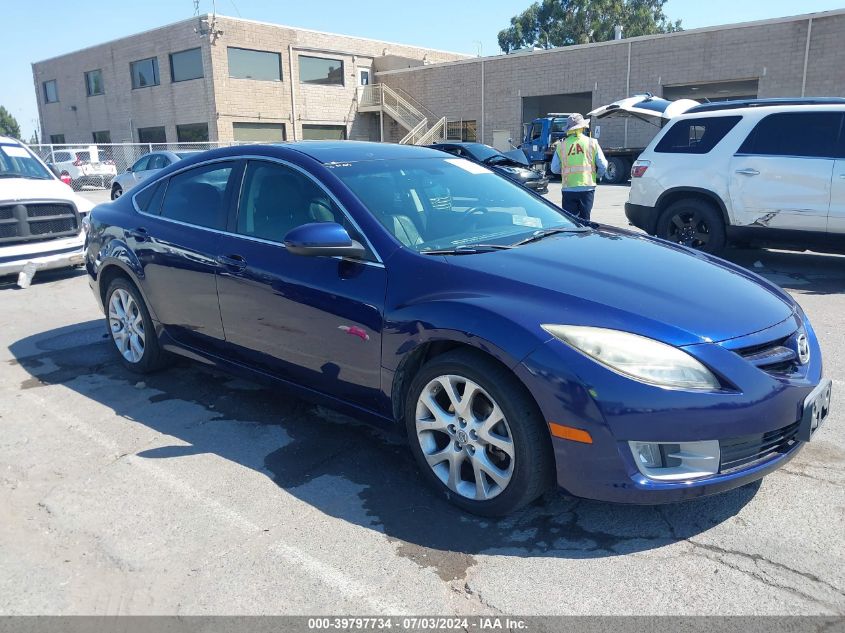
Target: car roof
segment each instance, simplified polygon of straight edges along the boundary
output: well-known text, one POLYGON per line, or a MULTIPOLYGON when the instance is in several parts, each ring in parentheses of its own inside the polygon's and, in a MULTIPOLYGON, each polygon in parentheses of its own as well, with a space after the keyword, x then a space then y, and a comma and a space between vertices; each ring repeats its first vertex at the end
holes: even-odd
POLYGON ((730 100, 718 102, 703 103, 693 107, 686 111, 686 113, 711 111, 744 108, 755 108, 773 106, 801 106, 824 105, 845 105, 845 98, 835 97, 811 97, 807 98, 776 98, 754 99, 730 100))
POLYGON ((323 163, 344 162, 353 162, 373 160, 387 160, 409 158, 443 158, 442 152, 421 146, 357 141, 301 141, 289 143, 279 144, 279 147, 291 149, 311 157, 323 163))
POLYGON ((19 140, 9 137, 0 135, 0 143, 22 145, 22 144, 19 140))
POLYGON ((672 118, 670 122, 681 119, 718 117, 730 115, 735 116, 747 115, 754 116, 763 116, 776 113, 821 112, 845 112, 845 98, 840 102, 831 100, 831 103, 769 103, 750 106, 744 105, 722 108, 704 109, 700 110, 694 108, 682 114, 672 118))

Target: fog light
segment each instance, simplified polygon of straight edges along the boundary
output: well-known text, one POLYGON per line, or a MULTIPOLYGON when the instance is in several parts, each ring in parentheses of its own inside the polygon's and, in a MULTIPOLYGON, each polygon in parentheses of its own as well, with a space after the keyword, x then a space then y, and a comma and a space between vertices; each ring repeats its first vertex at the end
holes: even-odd
POLYGON ((663 442, 650 442, 630 441, 629 445, 638 469, 642 474, 650 479, 669 481, 686 480, 709 476, 717 473, 720 465, 720 449, 718 440, 667 443, 663 442))

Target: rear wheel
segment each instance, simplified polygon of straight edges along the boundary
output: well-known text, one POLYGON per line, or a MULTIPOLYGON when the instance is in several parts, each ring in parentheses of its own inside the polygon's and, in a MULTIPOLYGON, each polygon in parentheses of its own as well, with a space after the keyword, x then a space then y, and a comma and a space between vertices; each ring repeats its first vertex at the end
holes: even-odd
POLYGON ((709 253, 717 252, 724 248, 726 241, 725 224, 720 212, 710 203, 704 200, 695 198, 688 198, 672 203, 660 217, 657 224, 657 235, 664 239, 709 253))
POLYGON ((140 373, 148 373, 164 365, 164 352, 161 350, 151 317, 137 288, 126 279, 118 277, 110 285, 106 294, 106 317, 109 334, 122 363, 131 370, 140 373))
POLYGON ((611 184, 622 184, 628 180, 630 171, 630 166, 626 160, 620 157, 610 157, 608 160, 608 165, 604 177, 605 181, 611 184))
POLYGON ((406 404, 405 421, 412 452, 429 483, 452 503, 468 511, 485 516, 505 515, 531 502, 544 492, 552 482, 553 461, 547 428, 536 405, 523 387, 508 370, 479 353, 468 350, 460 350, 437 357, 425 365, 412 382, 406 404))

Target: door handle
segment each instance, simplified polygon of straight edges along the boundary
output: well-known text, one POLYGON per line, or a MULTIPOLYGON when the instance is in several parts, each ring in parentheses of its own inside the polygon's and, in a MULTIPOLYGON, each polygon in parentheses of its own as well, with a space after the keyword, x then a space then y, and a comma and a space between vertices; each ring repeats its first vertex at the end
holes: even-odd
POLYGON ((234 271, 241 271, 245 269, 247 265, 246 261, 241 255, 232 254, 234 255, 220 256, 216 256, 216 261, 221 265, 234 271))
POLYGON ((127 230, 126 233, 127 236, 139 242, 143 242, 148 240, 149 236, 147 230, 142 227, 137 227, 139 228, 127 230))
POLYGON ((738 174, 750 176, 754 176, 759 175, 760 172, 758 170, 751 168, 743 168, 745 169, 736 170, 737 175, 738 174))

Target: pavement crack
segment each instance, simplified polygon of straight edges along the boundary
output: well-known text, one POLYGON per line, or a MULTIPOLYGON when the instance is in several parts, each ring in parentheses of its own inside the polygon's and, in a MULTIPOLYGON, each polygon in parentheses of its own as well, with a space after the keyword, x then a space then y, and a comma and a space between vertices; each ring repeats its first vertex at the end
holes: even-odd
POLYGON ((703 555, 709 559, 752 577, 771 587, 781 589, 814 603, 821 604, 842 613, 841 606, 822 600, 816 595, 797 589, 792 586, 776 581, 760 564, 768 565, 776 569, 799 577, 804 580, 821 586, 831 591, 837 596, 841 597, 845 596, 845 592, 815 574, 798 570, 781 563, 772 560, 760 554, 729 549, 710 544, 705 544, 688 539, 687 541, 694 548, 715 554, 716 557, 703 555), (749 561, 754 565, 755 570, 750 570, 723 558, 732 556, 749 561))

